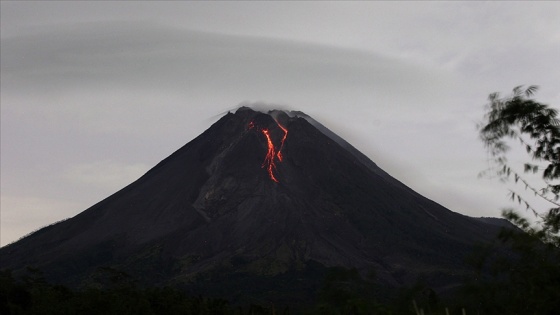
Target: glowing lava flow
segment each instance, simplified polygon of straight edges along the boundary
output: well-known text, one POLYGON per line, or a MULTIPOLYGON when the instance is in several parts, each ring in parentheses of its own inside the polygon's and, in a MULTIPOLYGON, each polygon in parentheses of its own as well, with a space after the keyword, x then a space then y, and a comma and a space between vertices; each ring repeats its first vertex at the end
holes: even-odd
POLYGON ((267 154, 264 161, 263 162, 262 167, 267 166, 268 172, 271 179, 276 182, 279 182, 274 175, 273 170, 276 166, 274 162, 275 154, 275 149, 269 133, 268 129, 262 129, 262 132, 265 136, 267 140, 268 148, 267 154))
POLYGON ((280 148, 277 153, 277 157, 280 162, 282 162, 283 157, 281 151, 283 149, 284 143, 286 139, 288 132, 288 130, 277 121, 275 120, 278 126, 283 130, 284 134, 284 135, 281 141, 281 145, 280 148))
MULTIPOLYGON (((264 161, 261 167, 263 168, 266 166, 270 178, 275 182, 279 182, 275 176, 273 171, 276 169, 275 159, 278 159, 279 162, 282 162, 283 157, 281 151, 283 149, 284 143, 287 137, 288 130, 283 126, 275 120, 278 126, 284 133, 284 135, 281 141, 280 147, 277 152, 274 145, 268 129, 261 129, 257 127, 257 130, 261 131, 265 137, 267 141, 268 150, 264 161)), ((251 121, 248 126, 249 130, 255 127, 254 123, 251 121)))

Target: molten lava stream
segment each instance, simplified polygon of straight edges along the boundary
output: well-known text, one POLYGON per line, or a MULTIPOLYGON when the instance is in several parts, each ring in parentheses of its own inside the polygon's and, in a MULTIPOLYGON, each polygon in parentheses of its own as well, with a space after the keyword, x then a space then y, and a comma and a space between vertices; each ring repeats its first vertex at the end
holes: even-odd
POLYGON ((283 148, 285 140, 286 140, 288 132, 288 130, 283 126, 276 120, 275 120, 278 126, 278 127, 282 129, 284 133, 284 135, 281 141, 281 145, 279 150, 278 151, 277 156, 279 161, 282 162, 283 157, 281 152, 283 148))
MULTIPOLYGON (((267 141, 267 146, 268 148, 267 153, 262 165, 263 169, 266 166, 270 178, 275 182, 279 182, 274 173, 275 168, 276 170, 275 157, 280 162, 282 162, 283 158, 281 151, 283 149, 284 143, 287 137, 288 130, 286 128, 276 121, 275 121, 280 129, 285 133, 281 141, 280 147, 277 152, 272 139, 270 133, 268 129, 261 129, 257 127, 257 130, 261 131, 265 137, 267 141)), ((248 126, 248 130, 249 129, 255 128, 255 124, 251 121, 248 126)))
POLYGON ((263 166, 267 165, 268 172, 271 179, 276 182, 279 182, 276 178, 273 173, 273 169, 277 168, 276 167, 274 160, 276 154, 275 153, 275 149, 271 138, 268 129, 263 129, 262 132, 265 136, 267 140, 268 149, 267 154, 263 163, 262 168, 263 166))

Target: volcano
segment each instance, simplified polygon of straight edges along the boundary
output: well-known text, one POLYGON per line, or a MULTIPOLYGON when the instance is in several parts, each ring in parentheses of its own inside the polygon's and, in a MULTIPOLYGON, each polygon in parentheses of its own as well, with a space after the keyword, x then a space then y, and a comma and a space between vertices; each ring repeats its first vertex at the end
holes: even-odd
POLYGON ((500 220, 482 220, 455 213, 415 192, 388 174, 344 140, 304 113, 273 110, 265 113, 242 107, 234 113, 228 113, 199 136, 162 161, 133 183, 72 218, 46 227, 18 241, 0 249, 0 268, 18 271, 29 265, 41 269, 50 281, 77 287, 91 283, 101 268, 110 268, 124 272, 143 285, 155 286, 174 285, 199 293, 213 294, 233 298, 267 293, 277 297, 286 292, 314 292, 320 284, 320 278, 328 268, 339 267, 354 269, 361 275, 373 274, 380 285, 396 288, 422 280, 438 291, 453 287, 472 272, 464 262, 474 244, 492 240, 499 230, 500 220))

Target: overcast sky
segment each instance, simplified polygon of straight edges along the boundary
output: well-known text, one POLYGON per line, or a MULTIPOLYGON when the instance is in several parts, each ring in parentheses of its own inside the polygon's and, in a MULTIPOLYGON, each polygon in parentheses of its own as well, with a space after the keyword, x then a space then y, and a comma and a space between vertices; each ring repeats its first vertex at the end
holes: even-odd
POLYGON ((498 91, 507 94, 515 85, 540 84, 537 100, 556 107, 560 104, 560 2, 152 2, 112 1, 90 2, 1 2, 1 214, 0 245, 5 245, 41 227, 75 215, 135 180, 150 168, 201 133, 226 112, 244 103, 263 102, 271 106, 304 111, 350 142, 388 172, 418 192, 456 212, 472 216, 500 216, 500 209, 508 205, 506 185, 476 176, 487 167, 487 156, 477 136, 476 123, 481 120, 488 93, 498 91))

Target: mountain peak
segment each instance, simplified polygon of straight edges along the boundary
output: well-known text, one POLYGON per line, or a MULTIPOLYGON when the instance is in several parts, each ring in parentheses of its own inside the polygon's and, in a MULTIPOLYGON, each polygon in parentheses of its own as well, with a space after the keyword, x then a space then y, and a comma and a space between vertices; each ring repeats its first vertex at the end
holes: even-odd
MULTIPOLYGON (((39 266, 51 280, 76 286, 87 282, 98 267, 107 266, 125 271, 145 284, 178 285, 197 289, 227 287, 227 280, 242 274, 250 284, 261 278, 265 291, 275 284, 262 280, 298 272, 300 277, 331 267, 355 268, 363 274, 375 271, 380 283, 391 286, 410 284, 421 276, 435 288, 452 285, 470 271, 463 261, 474 243, 491 239, 500 227, 455 213, 421 196, 393 178, 344 140, 312 118, 300 112, 277 110, 262 112, 241 106, 233 113, 228 113, 199 136, 162 161, 138 180, 72 218, 45 228, 15 243, 0 249, 0 267, 20 270, 27 265, 39 266)), ((294 290, 300 284, 295 284, 288 290, 294 290)))

